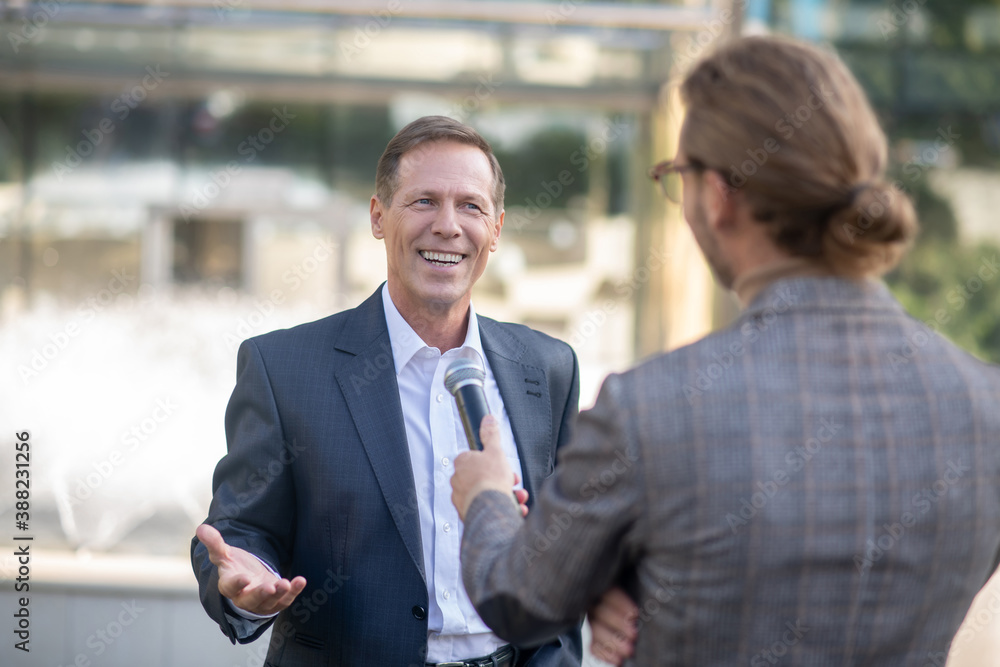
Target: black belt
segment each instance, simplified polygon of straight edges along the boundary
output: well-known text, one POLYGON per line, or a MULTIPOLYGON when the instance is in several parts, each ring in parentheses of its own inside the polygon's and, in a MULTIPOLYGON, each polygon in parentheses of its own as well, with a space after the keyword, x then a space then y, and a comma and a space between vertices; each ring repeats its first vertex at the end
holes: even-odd
POLYGON ((517 656, 517 651, 512 645, 505 645, 487 656, 457 661, 452 661, 437 663, 426 663, 426 667, 514 667, 517 656))

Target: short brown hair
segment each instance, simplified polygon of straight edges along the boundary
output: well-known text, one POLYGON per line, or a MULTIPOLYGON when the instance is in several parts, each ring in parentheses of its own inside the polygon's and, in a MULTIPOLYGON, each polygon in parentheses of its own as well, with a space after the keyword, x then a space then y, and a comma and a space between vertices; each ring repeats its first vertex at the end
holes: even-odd
POLYGON ((756 219, 769 228, 776 243, 792 255, 818 258, 841 275, 859 276, 884 273, 896 264, 919 229, 911 202, 904 192, 884 180, 887 157, 886 138, 861 87, 837 55, 784 37, 739 37, 696 64, 681 85, 681 97, 688 110, 681 142, 688 160, 724 175, 731 189, 741 192, 756 219))
POLYGON ((488 141, 473 128, 451 118, 443 116, 425 116, 410 123, 399 131, 390 141, 379 160, 376 172, 376 197, 387 206, 392 200, 398 185, 398 174, 399 162, 402 156, 427 142, 442 141, 450 141, 473 146, 480 149, 488 158, 493 176, 493 202, 495 209, 494 215, 498 216, 503 207, 505 188, 505 180, 500 166, 488 141))

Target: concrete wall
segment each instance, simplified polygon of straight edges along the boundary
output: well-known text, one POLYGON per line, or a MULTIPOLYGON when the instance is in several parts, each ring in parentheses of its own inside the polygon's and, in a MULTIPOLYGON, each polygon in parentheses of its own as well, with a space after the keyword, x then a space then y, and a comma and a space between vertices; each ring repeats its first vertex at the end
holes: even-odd
POLYGON ((73 554, 41 553, 32 555, 29 593, 16 593, 10 580, 9 557, 2 562, 5 582, 0 587, 0 612, 5 620, 0 652, 0 666, 15 667, 260 667, 266 652, 268 635, 249 645, 232 645, 201 607, 191 566, 182 559, 113 557, 77 558, 73 554), (30 636, 28 653, 16 649, 11 616, 20 608, 18 599, 25 596, 29 599, 30 636))

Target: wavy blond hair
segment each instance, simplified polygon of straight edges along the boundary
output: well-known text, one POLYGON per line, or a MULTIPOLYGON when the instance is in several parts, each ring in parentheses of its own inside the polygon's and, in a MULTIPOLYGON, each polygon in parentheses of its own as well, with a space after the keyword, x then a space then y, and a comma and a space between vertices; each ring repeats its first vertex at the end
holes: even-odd
POLYGON ((768 227, 777 245, 793 255, 821 259, 837 274, 852 276, 880 275, 897 264, 919 229, 909 196, 885 180, 887 140, 861 87, 837 55, 797 41, 771 36, 740 38, 727 43, 696 64, 681 84, 681 98, 687 110, 682 139, 686 156, 691 162, 721 173, 732 189, 742 193, 755 219, 768 227))

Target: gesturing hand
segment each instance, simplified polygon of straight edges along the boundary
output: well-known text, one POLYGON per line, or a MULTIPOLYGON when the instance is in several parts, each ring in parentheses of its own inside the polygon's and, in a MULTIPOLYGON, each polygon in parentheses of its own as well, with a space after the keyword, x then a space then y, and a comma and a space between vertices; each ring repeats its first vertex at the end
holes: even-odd
POLYGON ((291 580, 278 577, 265 567, 254 555, 240 548, 227 545, 218 530, 206 523, 197 527, 196 535, 208 550, 210 560, 219 570, 219 592, 240 609, 262 616, 274 614, 288 607, 305 587, 306 581, 304 577, 298 576, 291 580))

